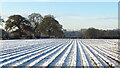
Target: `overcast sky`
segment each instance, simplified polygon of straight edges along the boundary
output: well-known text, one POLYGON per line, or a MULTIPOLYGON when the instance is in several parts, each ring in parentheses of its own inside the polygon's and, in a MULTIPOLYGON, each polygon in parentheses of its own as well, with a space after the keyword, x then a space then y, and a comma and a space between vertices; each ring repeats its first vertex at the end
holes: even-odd
POLYGON ((49 14, 50 14, 54 15, 59 22, 64 26, 62 27, 68 30, 79 30, 83 28, 96 27, 94 28, 103 29, 114 29, 118 28, 118 22, 117 18, 118 14, 118 2, 1 2, 1 7, 0 7, 2 11, 1 12, 2 18, 7 19, 8 16, 15 14, 20 14, 25 17, 26 17, 30 14, 34 12, 39 13, 43 16, 49 14))

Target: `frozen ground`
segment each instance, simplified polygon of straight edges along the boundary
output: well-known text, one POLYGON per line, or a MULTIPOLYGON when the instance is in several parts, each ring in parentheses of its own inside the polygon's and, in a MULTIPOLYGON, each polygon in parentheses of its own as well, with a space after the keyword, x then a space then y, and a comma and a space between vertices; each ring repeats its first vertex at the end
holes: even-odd
POLYGON ((120 52, 120 51, 118 48, 118 40, 112 39, 92 39, 41 39, 35 40, 36 39, 32 40, 0 40, 0 67, 5 66, 16 66, 14 67, 23 66, 43 66, 47 67, 54 66, 108 66, 112 67, 117 66, 120 64, 120 60, 118 59, 120 52))

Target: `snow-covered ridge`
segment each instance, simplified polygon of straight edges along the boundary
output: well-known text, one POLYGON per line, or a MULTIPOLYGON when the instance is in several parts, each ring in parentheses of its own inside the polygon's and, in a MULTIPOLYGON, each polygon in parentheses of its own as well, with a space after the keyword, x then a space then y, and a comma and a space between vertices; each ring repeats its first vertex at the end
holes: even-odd
POLYGON ((0 40, 0 67, 5 66, 41 66, 49 67, 50 66, 111 66, 109 67, 117 66, 120 64, 120 60, 118 59, 120 52, 118 48, 118 40, 116 39, 34 39, 32 40, 0 40))

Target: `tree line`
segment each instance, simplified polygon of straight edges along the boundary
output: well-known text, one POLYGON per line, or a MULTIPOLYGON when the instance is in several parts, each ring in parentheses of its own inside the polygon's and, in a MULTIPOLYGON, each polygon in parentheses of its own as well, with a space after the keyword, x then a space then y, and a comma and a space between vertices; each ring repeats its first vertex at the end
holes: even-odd
POLYGON ((112 30, 102 30, 94 28, 90 28, 78 31, 68 31, 64 29, 63 28, 61 24, 57 21, 53 15, 48 15, 42 16, 41 14, 37 13, 33 13, 27 16, 29 17, 26 18, 20 15, 13 15, 9 16, 7 20, 6 21, 0 17, 0 23, 1 21, 0 25, 2 25, 4 22, 5 26, 4 29, 0 29, 0 38, 3 39, 31 39, 48 38, 73 38, 90 39, 116 39, 120 38, 120 29, 112 30))
POLYGON ((4 20, 5 26, 5 30, 2 29, 1 31, 4 33, 5 33, 9 32, 10 34, 11 35, 6 34, 2 36, 8 38, 13 38, 17 39, 22 38, 38 38, 45 37, 43 38, 47 37, 48 38, 53 37, 57 38, 58 37, 62 37, 63 35, 63 33, 64 29, 63 29, 61 24, 57 21, 53 15, 45 15, 44 18, 41 14, 37 13, 33 13, 29 15, 28 18, 26 18, 20 15, 13 15, 9 16, 7 20, 5 22, 4 20))
POLYGON ((101 30, 93 28, 90 28, 88 29, 83 33, 82 38, 91 39, 119 39, 120 37, 120 30, 119 29, 111 30, 101 30))
POLYGON ((77 30, 79 31, 66 31, 65 34, 65 38, 75 38, 88 39, 120 39, 120 29, 106 30, 102 30, 91 27, 92 28, 77 30))

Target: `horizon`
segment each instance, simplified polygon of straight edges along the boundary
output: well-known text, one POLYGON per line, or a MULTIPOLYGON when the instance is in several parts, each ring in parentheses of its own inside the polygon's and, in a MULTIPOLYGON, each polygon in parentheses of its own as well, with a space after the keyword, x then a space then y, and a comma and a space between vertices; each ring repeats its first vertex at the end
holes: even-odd
POLYGON ((6 20, 10 15, 18 14, 23 15, 21 16, 28 18, 26 17, 32 13, 39 13, 43 16, 49 14, 54 15, 56 19, 56 21, 57 19, 62 26, 63 24, 63 28, 67 30, 71 30, 75 31, 78 30, 86 28, 85 29, 92 27, 98 29, 109 30, 113 29, 117 29, 118 27, 118 3, 116 2, 2 2, 2 6, 1 10, 2 8, 2 12, 1 14, 2 18, 6 20))

